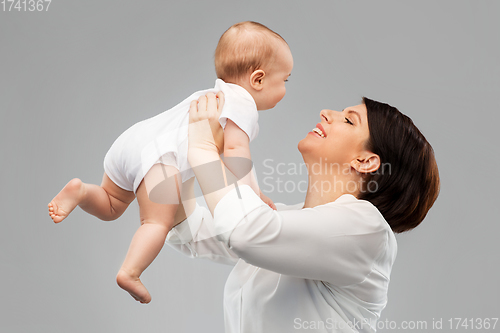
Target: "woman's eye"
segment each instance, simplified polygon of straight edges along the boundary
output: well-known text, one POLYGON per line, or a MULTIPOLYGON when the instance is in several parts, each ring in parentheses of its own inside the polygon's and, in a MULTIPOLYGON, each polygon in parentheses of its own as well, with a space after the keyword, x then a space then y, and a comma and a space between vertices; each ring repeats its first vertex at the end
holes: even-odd
POLYGON ((351 125, 353 125, 353 123, 347 118, 345 118, 346 122, 351 125))

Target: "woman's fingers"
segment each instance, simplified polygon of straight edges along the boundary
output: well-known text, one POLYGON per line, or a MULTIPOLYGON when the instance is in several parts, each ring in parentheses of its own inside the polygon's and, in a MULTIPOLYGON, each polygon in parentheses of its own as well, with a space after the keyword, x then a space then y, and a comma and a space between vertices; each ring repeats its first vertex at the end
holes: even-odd
POLYGON ((198 102, 197 100, 193 100, 190 104, 189 115, 189 122, 191 123, 195 122, 199 120, 198 113, 198 102))
POLYGON ((223 136, 223 130, 219 122, 220 113, 224 102, 224 97, 222 93, 217 94, 211 93, 207 93, 207 94, 199 97, 198 100, 195 100, 190 103, 189 116, 189 141, 190 149, 194 147, 208 147, 215 146, 218 152, 220 153, 224 143, 223 136))
POLYGON ((190 115, 190 122, 195 122, 200 120, 211 119, 218 119, 222 110, 224 103, 224 95, 221 91, 216 94, 210 92, 205 95, 200 96, 197 100, 191 102, 189 111, 190 115))
POLYGON ((217 107, 218 114, 220 114, 224 105, 225 99, 224 93, 221 91, 219 91, 216 96, 218 99, 218 109, 217 107))
POLYGON ((206 119, 206 116, 205 116, 207 109, 207 96, 205 95, 203 95, 199 97, 198 102, 198 109, 199 117, 202 119, 206 119))
POLYGON ((209 116, 209 117, 213 117, 217 115, 217 99, 215 94, 210 92, 206 94, 207 102, 207 109, 209 116))

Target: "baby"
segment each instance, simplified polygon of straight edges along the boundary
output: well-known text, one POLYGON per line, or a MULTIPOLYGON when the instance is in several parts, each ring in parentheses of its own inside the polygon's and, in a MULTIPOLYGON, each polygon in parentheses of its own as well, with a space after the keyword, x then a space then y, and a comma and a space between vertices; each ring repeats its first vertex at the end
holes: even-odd
MULTIPOLYGON (((242 157, 250 160, 249 142, 258 135, 258 111, 273 108, 285 95, 285 83, 290 75, 293 65, 293 60, 289 47, 282 37, 265 26, 255 22, 241 22, 232 26, 221 36, 215 52, 215 67, 218 78, 213 89, 196 92, 175 107, 158 115, 135 124, 119 136, 107 153, 104 160, 104 173, 101 185, 87 184, 76 178, 70 181, 48 205, 49 214, 55 223, 61 222, 78 206, 88 213, 106 221, 117 219, 137 196, 139 206, 141 225, 133 237, 126 257, 117 275, 117 284, 142 303, 150 303, 151 296, 139 278, 142 273, 158 255, 171 228, 184 219, 194 210, 195 200, 182 200, 182 198, 194 198, 194 174, 187 161, 189 109, 190 102, 210 92, 223 92, 225 101, 219 121, 224 129, 224 157, 242 157)), ((259 192, 263 200, 273 208, 272 201, 259 192)))

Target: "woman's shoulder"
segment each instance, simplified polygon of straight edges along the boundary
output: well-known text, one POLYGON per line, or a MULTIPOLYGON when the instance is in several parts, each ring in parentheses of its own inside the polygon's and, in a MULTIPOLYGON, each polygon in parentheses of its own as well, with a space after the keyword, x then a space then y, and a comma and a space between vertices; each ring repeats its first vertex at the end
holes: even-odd
POLYGON ((344 194, 336 200, 325 204, 310 208, 303 208, 304 202, 290 205, 281 203, 275 203, 277 210, 285 216, 292 214, 295 218, 300 218, 302 213, 304 218, 320 219, 325 223, 332 223, 334 228, 350 234, 369 234, 382 233, 392 231, 390 226, 377 208, 369 201, 357 199, 354 195, 344 194), (299 210, 301 213, 297 214, 299 210))
POLYGON ((384 232, 391 230, 390 226, 377 208, 371 203, 365 200, 361 200, 350 194, 344 194, 334 201, 329 203, 311 208, 320 212, 330 221, 338 226, 343 225, 350 234, 372 234, 384 232))
POLYGON ((301 210, 303 208, 304 204, 304 202, 299 203, 290 205, 282 203, 275 203, 275 205, 277 209, 277 211, 297 210, 301 210))

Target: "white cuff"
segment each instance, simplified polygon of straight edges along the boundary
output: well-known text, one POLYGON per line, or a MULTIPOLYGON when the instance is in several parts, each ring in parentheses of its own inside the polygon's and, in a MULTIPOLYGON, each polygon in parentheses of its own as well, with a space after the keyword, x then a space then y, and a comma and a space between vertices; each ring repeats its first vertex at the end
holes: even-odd
POLYGON ((196 234, 196 231, 199 229, 203 219, 204 208, 198 205, 198 202, 193 212, 186 219, 170 230, 171 231, 167 234, 165 242, 173 244, 185 244, 191 242, 193 239, 193 234, 196 234))
POLYGON ((253 190, 249 185, 243 185, 238 187, 241 196, 241 200, 238 194, 236 188, 227 193, 218 203, 214 211, 214 216, 215 232, 217 239, 225 243, 230 248, 230 237, 234 229, 241 223, 251 223, 252 221, 246 219, 249 213, 262 206, 267 206, 253 190))

